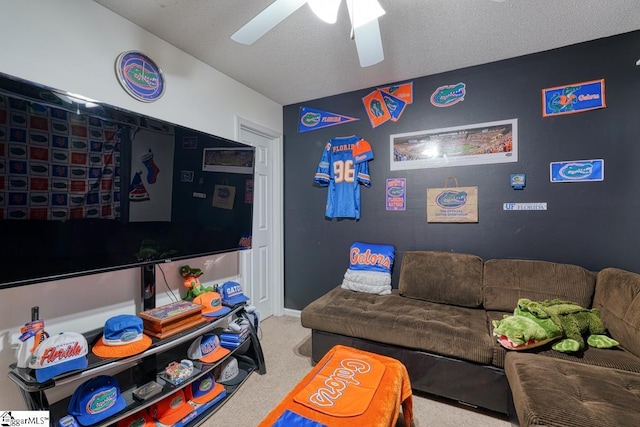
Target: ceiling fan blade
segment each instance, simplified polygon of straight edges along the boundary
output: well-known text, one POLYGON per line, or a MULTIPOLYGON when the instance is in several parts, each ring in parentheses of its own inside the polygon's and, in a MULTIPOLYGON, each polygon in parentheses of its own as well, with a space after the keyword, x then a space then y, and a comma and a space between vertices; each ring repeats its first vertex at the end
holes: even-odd
POLYGON ((306 3, 308 0, 276 0, 232 35, 231 39, 239 43, 248 45, 252 44, 294 12, 306 3))
POLYGON ((371 66, 383 61, 384 56, 378 19, 375 19, 357 28, 353 28, 355 42, 361 67, 366 67, 371 66))

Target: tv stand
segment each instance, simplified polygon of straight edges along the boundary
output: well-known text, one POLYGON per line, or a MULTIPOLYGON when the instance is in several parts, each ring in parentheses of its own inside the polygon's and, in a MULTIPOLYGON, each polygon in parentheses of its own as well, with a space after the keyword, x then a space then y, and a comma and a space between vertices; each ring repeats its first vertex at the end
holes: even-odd
MULTIPOLYGON (((49 403, 46 392, 63 385, 73 384, 73 389, 94 376, 105 374, 115 376, 127 405, 124 410, 92 426, 93 427, 105 427, 114 424, 130 415, 146 409, 179 389, 186 387, 208 373, 213 373, 215 377, 222 363, 228 358, 234 356, 238 361, 239 367, 248 372, 247 378, 256 370, 260 375, 267 373, 263 352, 255 329, 251 324, 248 336, 239 347, 230 351, 228 355, 214 364, 206 364, 199 361, 193 361, 195 374, 177 386, 165 380, 159 375, 170 362, 185 359, 189 345, 200 336, 206 333, 218 333, 226 326, 228 321, 239 317, 248 319, 244 305, 237 305, 225 317, 207 322, 180 332, 164 339, 152 337, 152 345, 145 352, 130 357, 111 359, 101 359, 89 352, 88 356, 89 364, 85 370, 66 373, 39 384, 33 375, 33 370, 26 368, 18 368, 15 363, 10 366, 9 378, 16 384, 29 410, 49 410, 51 426, 57 426, 59 420, 66 416, 71 395, 54 403, 49 403), (144 401, 135 400, 132 391, 153 380, 162 386, 162 392, 144 401)), ((225 395, 218 400, 214 400, 209 406, 203 405, 176 425, 182 427, 194 427, 199 425, 216 412, 245 382, 246 378, 240 384, 233 386, 225 386, 225 395)), ((99 329, 84 334, 89 344, 100 338, 103 331, 99 329)))
POLYGON ((155 264, 151 263, 141 266, 141 290, 142 312, 150 309, 155 308, 156 277, 155 274, 155 264))

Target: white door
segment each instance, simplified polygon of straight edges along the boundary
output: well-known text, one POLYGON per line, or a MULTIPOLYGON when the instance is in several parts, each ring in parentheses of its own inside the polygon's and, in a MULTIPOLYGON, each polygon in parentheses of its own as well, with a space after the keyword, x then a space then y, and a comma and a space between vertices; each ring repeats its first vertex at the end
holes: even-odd
POLYGON ((260 313, 260 320, 275 314, 282 315, 284 306, 282 240, 282 196, 281 192, 282 170, 282 152, 280 136, 255 124, 239 119, 238 124, 238 140, 256 148, 253 201, 252 249, 240 252, 240 267, 244 290, 251 299, 252 303, 260 313))

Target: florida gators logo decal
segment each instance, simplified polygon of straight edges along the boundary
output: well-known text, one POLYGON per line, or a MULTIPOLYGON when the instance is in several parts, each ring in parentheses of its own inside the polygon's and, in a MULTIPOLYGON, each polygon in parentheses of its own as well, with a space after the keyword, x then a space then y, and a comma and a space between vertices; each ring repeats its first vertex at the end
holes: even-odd
POLYGON ((433 105, 437 107, 448 107, 456 104, 461 101, 463 101, 466 94, 466 83, 459 83, 454 85, 448 85, 442 86, 437 88, 431 96, 430 100, 433 105))

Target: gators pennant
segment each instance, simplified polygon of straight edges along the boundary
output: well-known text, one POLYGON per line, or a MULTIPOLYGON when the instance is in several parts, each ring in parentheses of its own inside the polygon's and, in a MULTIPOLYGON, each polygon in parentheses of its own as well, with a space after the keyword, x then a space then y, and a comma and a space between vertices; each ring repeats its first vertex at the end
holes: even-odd
POLYGON ((358 120, 360 119, 347 116, 329 112, 306 107, 301 107, 300 112, 299 129, 299 133, 307 132, 323 128, 347 123, 358 120))

